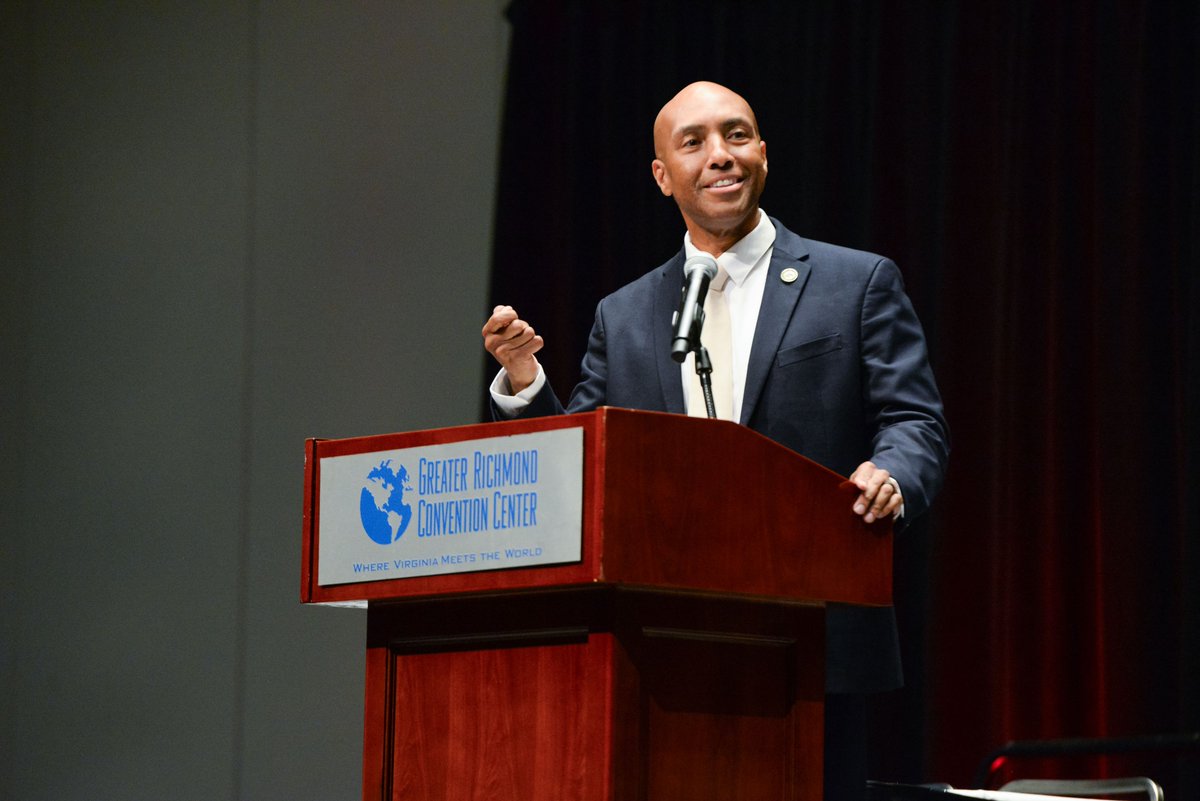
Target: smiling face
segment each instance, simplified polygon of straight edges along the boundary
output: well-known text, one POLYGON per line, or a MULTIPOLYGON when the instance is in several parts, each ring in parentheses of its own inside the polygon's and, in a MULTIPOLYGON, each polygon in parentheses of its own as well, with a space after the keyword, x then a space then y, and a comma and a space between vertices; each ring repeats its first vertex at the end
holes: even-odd
POLYGON ((693 242, 700 249, 717 256, 754 228, 758 221, 758 201, 763 189, 767 172, 766 145, 760 138, 753 112, 743 98, 722 86, 703 82, 689 85, 662 108, 654 125, 655 160, 651 163, 654 177, 663 194, 674 198, 686 223, 693 242))

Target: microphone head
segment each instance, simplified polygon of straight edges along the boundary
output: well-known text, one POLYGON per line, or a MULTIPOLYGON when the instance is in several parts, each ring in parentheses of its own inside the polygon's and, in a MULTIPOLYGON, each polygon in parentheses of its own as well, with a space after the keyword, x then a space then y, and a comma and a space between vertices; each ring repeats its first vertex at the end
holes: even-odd
POLYGON ((713 257, 707 254, 698 254, 686 260, 683 270, 685 279, 689 279, 693 272, 701 269, 706 275, 710 281, 717 275, 718 267, 717 263, 713 257))

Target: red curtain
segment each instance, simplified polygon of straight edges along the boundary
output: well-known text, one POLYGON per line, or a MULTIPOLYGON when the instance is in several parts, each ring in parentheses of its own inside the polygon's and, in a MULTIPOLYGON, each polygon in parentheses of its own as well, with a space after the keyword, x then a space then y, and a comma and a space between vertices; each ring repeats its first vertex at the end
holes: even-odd
MULTIPOLYGON (((544 363, 563 397, 573 384, 596 300, 672 255, 684 232, 672 203, 659 195, 650 178, 650 127, 658 107, 687 82, 706 77, 742 91, 758 113, 772 168, 762 206, 803 235, 883 253, 898 260, 927 331, 955 442, 946 486, 932 514, 900 537, 897 549, 897 595, 908 680, 905 691, 875 700, 875 778, 968 784, 979 759, 1006 740, 1200 731, 1200 527, 1197 523, 1200 387, 1198 246, 1200 242, 1200 12, 1194 4, 1089 2, 927 3, 662 2, 651 4, 516 2, 509 9, 513 32, 496 227, 492 302, 512 303, 547 337, 544 363)), ((1198 771, 1187 765, 1164 778, 1172 790, 1200 794, 1198 771)))
POLYGON ((944 240, 947 258, 935 294, 940 330, 941 375, 957 438, 956 467, 941 501, 933 556, 929 722, 936 764, 949 776, 991 740, 1154 733, 1196 728, 1197 527, 1188 507, 1196 498, 1196 376, 1197 110, 1197 16, 1161 6, 1081 4, 1069 11, 1055 4, 1018 7, 959 19, 948 87, 961 119, 949 138, 944 240))

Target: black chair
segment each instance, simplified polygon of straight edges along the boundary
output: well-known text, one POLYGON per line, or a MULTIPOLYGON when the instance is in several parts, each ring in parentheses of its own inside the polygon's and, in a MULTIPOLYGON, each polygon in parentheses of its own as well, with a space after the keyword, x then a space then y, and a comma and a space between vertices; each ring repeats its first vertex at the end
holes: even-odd
MULTIPOLYGON (((1006 775, 1013 776, 1018 763, 1034 760, 1053 760, 1061 765, 1059 775, 1090 772, 1085 766, 1077 763, 1074 769, 1067 767, 1068 763, 1096 757, 1119 757, 1127 763, 1124 772, 1157 774, 1161 770, 1178 778, 1184 766, 1194 766, 1200 753, 1200 731, 1176 734, 1141 736, 1121 738, 1083 738, 1012 741, 988 754, 978 765, 972 786, 981 789, 1009 789, 1011 782, 1000 787, 1006 775)), ((1157 795, 1147 795, 1146 784, 1139 785, 1132 798, 1163 799, 1163 791, 1157 783, 1152 782, 1158 788, 1157 795)), ((1150 781, 1145 779, 1126 779, 1117 781, 1150 781)), ((1097 797, 1097 791, 1091 789, 1092 797, 1097 797)), ((1033 790, 1019 790, 1019 792, 1040 792, 1033 790)), ((1055 793, 1070 796, 1069 792, 1055 793)))

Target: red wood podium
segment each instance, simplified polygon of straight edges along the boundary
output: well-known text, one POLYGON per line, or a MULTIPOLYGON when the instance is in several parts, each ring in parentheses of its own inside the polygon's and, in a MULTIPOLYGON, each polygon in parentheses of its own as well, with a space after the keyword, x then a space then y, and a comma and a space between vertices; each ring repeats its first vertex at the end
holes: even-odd
POLYGON ((825 601, 884 606, 891 603, 891 528, 886 521, 868 526, 848 511, 855 492, 837 475, 742 426, 681 416, 605 408, 588 414, 343 440, 309 440, 307 448, 301 597, 305 603, 369 601, 363 798, 426 801, 759 801, 821 799, 825 601), (583 429, 582 559, 577 563, 318 586, 320 460, 325 457, 441 444, 563 428, 583 429))

